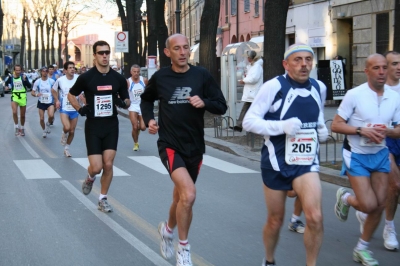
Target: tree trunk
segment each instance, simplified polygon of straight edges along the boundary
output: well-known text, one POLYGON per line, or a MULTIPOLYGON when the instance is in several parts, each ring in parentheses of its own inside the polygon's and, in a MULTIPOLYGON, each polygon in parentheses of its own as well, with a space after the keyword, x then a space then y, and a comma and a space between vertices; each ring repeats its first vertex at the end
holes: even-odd
POLYGON ((40 27, 41 46, 41 64, 43 67, 46 63, 45 58, 45 47, 44 30, 44 21, 41 20, 40 27))
POLYGON ((400 0, 395 0, 395 4, 394 21, 394 31, 393 46, 393 50, 399 52, 400 52, 400 0))
POLYGON ((148 55, 155 56, 157 55, 157 34, 156 30, 157 26, 156 9, 156 1, 152 0, 146 0, 147 8, 147 15, 148 33, 148 37, 147 35, 148 41, 148 55))
POLYGON ((165 4, 165 0, 156 0, 155 3, 155 13, 157 20, 157 37, 159 56, 159 61, 160 67, 162 67, 169 66, 171 63, 170 59, 165 55, 164 50, 165 46, 165 42, 168 37, 168 29, 165 22, 164 12, 165 4))
POLYGON ((55 23, 53 19, 51 30, 51 39, 50 44, 51 42, 50 55, 50 60, 51 62, 55 62, 58 66, 60 66, 60 62, 57 62, 55 58, 55 47, 54 43, 55 39, 54 41, 55 31, 55 23))
POLYGON ((38 50, 39 42, 39 25, 38 22, 35 26, 35 44, 34 61, 34 68, 37 69, 39 68, 39 48, 38 50))
POLYGON ((124 53, 124 71, 125 77, 129 77, 130 73, 129 69, 131 65, 139 63, 140 60, 138 52, 138 38, 137 34, 140 23, 137 22, 139 18, 139 13, 141 13, 137 11, 137 4, 142 3, 142 0, 126 0, 126 9, 127 13, 126 13, 128 28, 129 36, 129 53, 124 53))
POLYGON ((26 44, 25 35, 25 27, 27 22, 26 11, 25 6, 23 9, 23 16, 21 28, 21 42, 20 63, 19 63, 25 70, 28 68, 28 64, 27 66, 24 61, 25 57, 25 42, 26 44))
POLYGON ((205 0, 204 4, 204 8, 202 14, 200 24, 200 52, 199 56, 200 60, 200 65, 208 69, 211 74, 215 80, 218 80, 218 72, 216 58, 216 36, 218 24, 219 15, 220 11, 220 0, 205 0))
POLYGON ((32 41, 30 29, 30 21, 28 18, 27 23, 27 39, 28 45, 27 50, 27 54, 28 68, 31 69, 32 69, 32 64, 33 66, 32 59, 32 41))
MULTIPOLYGON (((3 45, 2 41, 3 33, 3 21, 4 15, 2 7, 2 4, 0 0, 0 45, 3 45)), ((2 51, 0 51, 0 56, 1 54, 0 58, 2 58, 4 63, 4 55, 2 51)), ((5 68, 4 70, 2 66, 1 68, 4 72, 5 70, 5 68)), ((1 74, 3 74, 2 72, 1 74)))
POLYGON ((50 60, 50 38, 51 24, 48 18, 48 15, 46 15, 45 22, 46 31, 46 35, 47 45, 45 53, 46 61, 46 65, 51 65, 49 64, 54 63, 54 60, 52 63, 50 60))
POLYGON ((59 63, 63 64, 62 51, 62 31, 59 31, 58 36, 58 46, 57 51, 58 63, 61 64, 59 63))
POLYGON ((283 57, 285 50, 285 40, 286 22, 288 9, 290 0, 266 0, 265 5, 264 36, 264 55, 263 74, 264 82, 279 75, 284 74, 284 69, 282 63, 283 57))

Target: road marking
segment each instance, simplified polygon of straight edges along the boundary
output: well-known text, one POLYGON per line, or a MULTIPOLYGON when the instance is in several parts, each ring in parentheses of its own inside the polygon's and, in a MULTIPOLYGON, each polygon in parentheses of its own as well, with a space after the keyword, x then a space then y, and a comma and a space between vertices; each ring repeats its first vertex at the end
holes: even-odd
POLYGON ((27 142, 24 138, 25 137, 18 137, 19 140, 25 148, 32 156, 32 157, 36 158, 40 158, 40 157, 27 142))
POLYGON ((161 159, 155 156, 128 156, 128 158, 133 160, 145 166, 162 174, 168 174, 168 172, 165 167, 160 160, 161 159))
POLYGON ((153 263, 158 266, 170 266, 172 265, 138 239, 111 218, 106 214, 97 210, 97 207, 85 196, 79 191, 69 182, 65 180, 62 180, 61 183, 89 210, 98 218, 108 226, 116 233, 125 240, 133 247, 153 263))
POLYGON ((20 170, 27 180, 28 179, 44 179, 61 178, 61 176, 56 173, 48 164, 41 159, 38 159, 34 160, 14 160, 14 162, 20 170))
POLYGON ((203 155, 203 164, 216 169, 223 171, 227 173, 259 173, 259 172, 243 167, 224 161, 211 156, 205 155, 203 155))
MULTIPOLYGON (((87 169, 89 165, 89 163, 88 158, 74 158, 72 159, 84 168, 87 169)), ((129 174, 118 168, 114 166, 113 167, 113 176, 130 176, 129 174)), ((102 174, 102 170, 101 173, 98 175, 101 176, 102 174)))

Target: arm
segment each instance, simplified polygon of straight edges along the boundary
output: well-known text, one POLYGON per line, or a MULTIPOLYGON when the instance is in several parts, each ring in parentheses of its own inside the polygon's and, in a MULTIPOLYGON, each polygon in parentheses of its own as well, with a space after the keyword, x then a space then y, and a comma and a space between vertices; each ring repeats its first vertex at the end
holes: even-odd
POLYGON ((41 94, 37 91, 38 87, 38 81, 40 80, 36 80, 33 86, 31 93, 31 95, 35 97, 39 97, 40 95, 41 94))
POLYGON ((22 76, 22 78, 23 84, 25 88, 31 88, 32 86, 25 74, 22 76))
POLYGON ((242 81, 246 84, 256 84, 262 77, 262 72, 263 74, 262 68, 258 63, 254 62, 254 64, 249 70, 245 78, 242 79, 242 81))
POLYGON ((55 106, 58 110, 60 107, 60 102, 58 96, 58 84, 59 84, 58 80, 57 80, 52 87, 52 90, 51 90, 53 98, 54 98, 55 102, 55 106))
POLYGON ((143 119, 146 126, 150 127, 150 120, 154 120, 152 122, 153 125, 155 121, 154 116, 154 101, 158 99, 157 90, 156 78, 157 74, 154 74, 148 82, 148 83, 144 91, 141 95, 141 101, 140 106, 142 114, 143 119))
MULTIPOLYGON (((224 97, 220 88, 213 77, 212 77, 208 71, 205 74, 204 94, 204 98, 202 100, 204 103, 204 107, 209 113, 220 115, 225 114, 227 109, 226 100, 224 97)), ((192 99, 188 99, 191 101, 192 103, 192 99)), ((204 108, 202 107, 196 107, 199 108, 204 108)), ((194 97, 189 97, 192 98, 194 97)))

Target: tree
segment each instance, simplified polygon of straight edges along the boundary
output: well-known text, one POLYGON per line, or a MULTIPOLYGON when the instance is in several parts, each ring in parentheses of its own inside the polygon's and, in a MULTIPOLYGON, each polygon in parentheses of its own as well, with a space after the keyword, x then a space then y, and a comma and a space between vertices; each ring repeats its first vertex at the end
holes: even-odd
POLYGON ((395 0, 395 12, 394 17, 395 15, 394 22, 394 31, 393 46, 393 50, 400 52, 400 0, 395 0))
POLYGON ((200 25, 200 52, 199 56, 200 60, 200 65, 208 69, 213 77, 218 81, 218 74, 216 52, 216 38, 220 8, 220 0, 204 0, 204 7, 201 18, 200 25))
POLYGON ((282 63, 283 56, 285 51, 285 37, 287 13, 289 6, 290 0, 265 0, 265 8, 264 12, 265 16, 264 25, 264 54, 263 75, 264 81, 268 80, 284 73, 284 69, 282 63))
POLYGON ((25 28, 27 20, 26 8, 24 6, 23 8, 23 16, 21 26, 21 33, 22 31, 21 38, 21 47, 20 60, 19 64, 22 66, 26 66, 23 68, 29 68, 27 67, 29 66, 25 65, 24 58, 25 53, 23 52, 25 49, 26 35, 25 34, 25 28))
POLYGON ((165 46, 165 42, 168 37, 168 29, 165 22, 164 12, 165 6, 165 0, 156 0, 155 3, 155 14, 157 21, 157 38, 159 55, 159 59, 160 67, 169 66, 171 62, 169 58, 165 55, 164 50, 165 46))
MULTIPOLYGON (((0 1, 0 45, 2 45, 3 31, 3 21, 4 15, 2 7, 2 1, 0 1)), ((0 50, 0 56, 1 54, 0 58, 3 58, 4 61, 4 56, 2 52, 0 50)))

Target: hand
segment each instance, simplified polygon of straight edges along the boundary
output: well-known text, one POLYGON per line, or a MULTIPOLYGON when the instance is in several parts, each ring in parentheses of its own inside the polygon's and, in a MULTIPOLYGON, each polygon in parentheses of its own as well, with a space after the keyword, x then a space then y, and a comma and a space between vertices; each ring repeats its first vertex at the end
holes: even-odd
POLYGON ((329 132, 326 126, 324 125, 320 125, 317 130, 319 142, 324 142, 328 139, 329 135, 329 132))
POLYGON ((187 98, 192 106, 196 108, 203 108, 205 106, 204 102, 199 96, 195 95, 196 96, 190 97, 187 98))
POLYGON ((242 80, 239 80, 239 84, 244 84, 246 83, 242 80))
POLYGON ((290 135, 295 135, 300 129, 302 125, 302 122, 296 117, 292 118, 290 118, 286 120, 282 121, 282 128, 285 134, 290 135))
POLYGON ((388 129, 385 127, 362 127, 361 130, 361 135, 367 138, 371 141, 377 144, 380 144, 385 139, 388 129))
POLYGON ((150 134, 156 134, 158 131, 159 127, 157 123, 154 119, 151 119, 148 124, 148 128, 149 128, 148 130, 150 134))
POLYGON ((55 105, 56 109, 60 109, 60 101, 57 100, 55 103, 55 105))
POLYGON ((121 98, 117 98, 115 101, 115 105, 120 108, 124 108, 122 109, 126 108, 126 105, 127 107, 125 100, 124 102, 121 98))
POLYGON ((78 112, 81 116, 85 116, 91 113, 91 111, 87 105, 86 105, 82 107, 78 110, 78 112))

